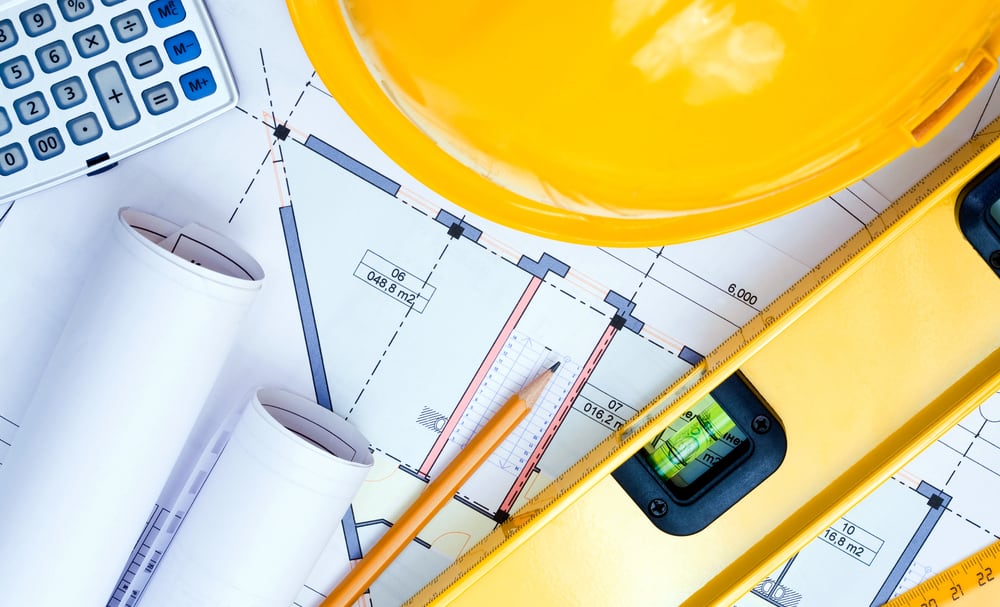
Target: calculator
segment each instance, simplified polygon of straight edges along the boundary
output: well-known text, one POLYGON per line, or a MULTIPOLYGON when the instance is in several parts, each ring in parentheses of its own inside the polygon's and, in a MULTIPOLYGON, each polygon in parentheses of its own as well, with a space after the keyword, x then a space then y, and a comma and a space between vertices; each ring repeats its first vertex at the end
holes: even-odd
POLYGON ((202 123, 235 105, 238 91, 203 0, 36 0, 0 2, 0 204, 78 176, 102 172, 114 166, 119 160, 202 123))

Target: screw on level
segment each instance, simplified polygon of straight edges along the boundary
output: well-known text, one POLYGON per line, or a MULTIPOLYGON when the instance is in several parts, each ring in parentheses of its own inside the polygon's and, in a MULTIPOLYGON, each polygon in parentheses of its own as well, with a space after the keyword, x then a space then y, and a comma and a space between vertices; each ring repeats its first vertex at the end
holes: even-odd
POLYGON ((668 507, 667 502, 661 498, 655 498, 650 501, 647 507, 647 510, 651 516, 658 518, 663 516, 667 513, 668 507))
POLYGON ((989 262, 992 267, 1000 269, 1000 250, 992 252, 989 258, 989 262))
POLYGON ((755 433, 762 434, 767 433, 771 426, 771 420, 767 417, 763 415, 758 415, 753 420, 751 424, 752 429, 755 433))

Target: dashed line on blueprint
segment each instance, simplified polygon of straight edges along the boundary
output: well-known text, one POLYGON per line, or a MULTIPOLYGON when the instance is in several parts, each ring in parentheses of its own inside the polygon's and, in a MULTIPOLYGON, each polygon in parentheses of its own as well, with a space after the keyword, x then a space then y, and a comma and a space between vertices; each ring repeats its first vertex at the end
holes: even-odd
MULTIPOLYGON (((347 416, 348 417, 352 414, 359 403, 365 391, 375 375, 378 369, 405 323, 413 309, 411 304, 406 310, 395 331, 388 341, 384 349, 349 410, 347 416)), ((452 243, 446 242, 436 261, 423 281, 423 285, 426 286, 441 262, 452 243)))

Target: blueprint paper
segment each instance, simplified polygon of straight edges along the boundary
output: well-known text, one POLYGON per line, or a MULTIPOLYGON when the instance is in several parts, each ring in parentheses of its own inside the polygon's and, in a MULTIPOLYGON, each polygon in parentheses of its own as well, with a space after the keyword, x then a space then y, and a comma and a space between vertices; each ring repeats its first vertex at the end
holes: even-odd
MULTIPOLYGON (((255 385, 279 385, 314 397, 360 428, 376 449, 374 469, 294 604, 310 607, 385 530, 426 483, 418 476, 427 463, 438 467, 519 371, 551 351, 566 363, 560 386, 574 396, 547 403, 544 434, 527 433, 432 522, 375 585, 366 600, 376 607, 398 605, 496 524, 492 517, 510 496, 516 507, 628 417, 855 232, 1000 111, 995 77, 937 138, 861 182, 790 215, 731 234, 678 246, 629 249, 582 247, 527 236, 470 214, 457 201, 446 201, 397 166, 352 123, 313 72, 281 2, 207 1, 241 91, 237 110, 126 160, 114 170, 17 201, 0 224, 0 275, 10 279, 0 296, 0 352, 4 352, 0 398, 0 441, 21 419, 7 405, 34 383, 41 352, 50 347, 93 251, 100 211, 136 203, 168 217, 190 217, 252 250, 269 276, 174 473, 150 521, 165 520, 176 494, 234 402, 242 402, 255 385), (732 297, 730 285, 757 297, 753 303, 732 297)), ((887 543, 915 537, 924 515, 910 504, 905 517, 892 517, 899 496, 927 505, 920 480, 952 496, 910 567, 921 576, 996 538, 1000 515, 985 507, 1000 496, 1000 462, 987 454, 1000 439, 974 415, 928 452, 934 464, 902 478, 907 493, 875 494, 863 529, 887 542, 873 562, 887 584, 891 577, 880 561, 914 551, 887 543)), ((853 558, 830 546, 817 546, 834 557, 784 577, 804 597, 797 605, 822 605, 831 579, 840 586, 856 572, 853 558)), ((142 540, 136 555, 157 551, 142 540)))
POLYGON ((219 235, 201 232, 208 241, 193 241, 181 258, 158 244, 178 226, 131 209, 121 209, 92 267, 17 431, 4 440, 14 443, 0 469, 0 601, 4 605, 103 605, 146 518, 226 358, 243 317, 259 289, 263 275, 255 261, 219 235), (226 274, 206 269, 223 255, 240 269, 226 274))
POLYGON ((212 470, 138 602, 142 607, 288 607, 328 542, 373 463, 367 440, 344 420, 307 399, 279 390, 258 390, 238 421, 230 440, 212 470))

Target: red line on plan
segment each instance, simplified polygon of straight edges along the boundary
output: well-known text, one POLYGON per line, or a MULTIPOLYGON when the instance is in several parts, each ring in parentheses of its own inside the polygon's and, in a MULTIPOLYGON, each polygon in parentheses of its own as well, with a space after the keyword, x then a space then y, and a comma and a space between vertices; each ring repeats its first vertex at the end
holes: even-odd
POLYGON ((469 384, 452 414, 418 471, 421 476, 428 478, 433 467, 491 367, 516 326, 524 314, 527 307, 542 282, 540 278, 533 276, 530 281, 479 368, 473 379, 469 384))
POLYGON ((501 505, 500 511, 507 513, 511 512, 515 502, 526 484, 545 451, 567 415, 583 387, 589 379, 613 338, 619 330, 610 324, 603 334, 586 362, 583 366, 573 385, 564 398, 549 425, 535 447, 501 505))

